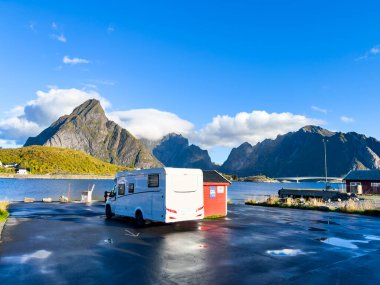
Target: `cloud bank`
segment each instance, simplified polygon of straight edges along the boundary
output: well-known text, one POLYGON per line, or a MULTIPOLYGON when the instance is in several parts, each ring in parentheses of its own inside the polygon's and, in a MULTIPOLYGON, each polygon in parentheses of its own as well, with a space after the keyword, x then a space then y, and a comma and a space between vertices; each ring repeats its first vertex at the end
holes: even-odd
POLYGON ((18 106, 6 113, 4 118, 0 119, 0 140, 6 141, 5 145, 12 145, 23 144, 29 136, 35 136, 45 128, 47 127, 61 116, 72 113, 73 109, 84 102, 89 99, 95 98, 99 100, 104 108, 109 107, 110 103, 105 99, 100 96, 97 92, 81 90, 73 88, 71 89, 60 89, 56 87, 52 87, 47 92, 41 91, 36 92, 37 98, 28 102, 23 106, 18 106))
POLYGON ((189 135, 193 128, 193 124, 179 117, 175 114, 154 109, 133 109, 135 110, 112 112, 107 114, 108 117, 129 131, 138 138, 145 138, 151 140, 158 140, 170 133, 174 132, 180 134, 189 135))
POLYGON ((265 111, 252 111, 251 113, 243 112, 237 114, 233 117, 225 115, 221 116, 219 115, 213 118, 211 123, 208 124, 194 135, 191 139, 198 142, 203 148, 211 148, 216 146, 235 147, 244 142, 248 142, 253 145, 268 138, 274 139, 278 135, 297 130, 306 125, 316 124, 319 125, 324 123, 323 121, 306 117, 301 115, 297 115, 290 113, 269 113, 265 111))
MULTIPOLYGON (((227 148, 236 147, 246 141, 253 145, 268 138, 274 139, 277 135, 297 130, 303 126, 312 124, 321 125, 323 121, 287 112, 281 113, 270 113, 263 111, 242 112, 233 116, 223 115, 215 116, 210 122, 200 129, 196 130, 193 123, 181 118, 176 114, 155 109, 137 109, 122 111, 108 111, 110 103, 98 93, 94 91, 75 89, 61 89, 57 87, 52 87, 47 91, 37 91, 35 99, 28 102, 22 106, 18 106, 5 114, 4 118, 0 118, 0 145, 7 146, 23 145, 28 137, 37 135, 61 116, 71 113, 73 109, 87 100, 94 98, 100 100, 108 118, 114 121, 129 131, 138 138, 145 138, 151 140, 158 140, 170 133, 176 133, 181 134, 189 138, 191 142, 209 150, 217 148, 227 148)), ((353 118, 341 117, 342 121, 352 122, 353 118)))

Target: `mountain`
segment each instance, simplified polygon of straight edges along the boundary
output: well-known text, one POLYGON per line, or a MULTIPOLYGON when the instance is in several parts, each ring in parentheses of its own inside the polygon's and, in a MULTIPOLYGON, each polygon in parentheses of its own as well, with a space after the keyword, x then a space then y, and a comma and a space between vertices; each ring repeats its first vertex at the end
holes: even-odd
POLYGON ((326 146, 327 150, 327 162, 328 176, 335 177, 340 177, 346 174, 352 169, 378 169, 380 166, 380 142, 376 139, 352 132, 347 133, 333 132, 327 130, 316 126, 307 126, 295 132, 292 132, 278 136, 275 140, 268 139, 254 146, 248 143, 244 143, 238 147, 233 149, 225 163, 221 166, 220 171, 230 174, 241 176, 257 175, 261 174, 271 177, 320 176, 325 176, 324 159, 324 150, 323 139, 327 140, 326 146))
POLYGON ((19 164, 21 168, 28 168, 32 174, 82 174, 105 175, 113 175, 119 171, 125 170, 125 167, 117 166, 97 159, 83 152, 69 149, 41 146, 31 146, 15 149, 0 149, 0 160, 5 164, 9 164, 14 163, 19 164))
POLYGON ((215 167, 211 161, 210 157, 207 151, 202 149, 195 145, 189 145, 189 141, 181 135, 175 134, 172 133, 164 137, 160 142, 151 143, 143 142, 149 146, 151 146, 153 155, 162 163, 166 166, 173 167, 200 168, 206 170, 215 169, 215 167))
POLYGON ((49 127, 43 131, 36 137, 30 137, 26 142, 24 146, 39 145, 67 148, 82 151, 90 155, 103 161, 118 165, 143 168, 158 167, 162 164, 155 159, 149 151, 130 133, 106 117, 105 113, 98 100, 91 99, 78 106, 70 115, 66 115, 61 117, 49 127))

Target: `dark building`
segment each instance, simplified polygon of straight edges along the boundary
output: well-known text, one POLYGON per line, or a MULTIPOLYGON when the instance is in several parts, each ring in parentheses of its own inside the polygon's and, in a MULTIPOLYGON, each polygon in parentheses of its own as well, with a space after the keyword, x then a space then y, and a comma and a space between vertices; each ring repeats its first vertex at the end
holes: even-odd
POLYGON ((380 194, 380 170, 353 170, 355 171, 350 171, 344 179, 346 182, 346 189, 348 193, 369 194, 380 194))

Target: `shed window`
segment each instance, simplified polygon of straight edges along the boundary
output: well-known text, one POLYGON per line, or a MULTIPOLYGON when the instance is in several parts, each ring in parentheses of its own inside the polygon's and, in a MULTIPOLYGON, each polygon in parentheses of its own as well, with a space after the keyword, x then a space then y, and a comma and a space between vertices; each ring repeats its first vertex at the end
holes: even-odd
POLYGON ((380 187, 380 183, 375 182, 377 183, 373 182, 371 183, 371 187, 376 187, 376 188, 380 187))
POLYGON ((159 187, 159 174, 149 174, 148 177, 148 187, 151 188, 159 187))
POLYGON ((134 193, 134 183, 129 183, 128 188, 128 192, 130 193, 134 193))
POLYGON ((122 184, 118 184, 118 195, 125 195, 125 185, 124 183, 122 184))

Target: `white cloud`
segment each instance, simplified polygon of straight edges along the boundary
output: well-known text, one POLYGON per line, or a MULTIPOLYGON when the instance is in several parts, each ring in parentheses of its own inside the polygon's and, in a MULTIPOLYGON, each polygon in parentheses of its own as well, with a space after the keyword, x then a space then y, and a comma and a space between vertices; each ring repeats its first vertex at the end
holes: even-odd
POLYGON ((291 113, 269 113, 265 111, 252 111, 251 113, 243 112, 237 114, 233 117, 225 115, 221 116, 219 115, 213 118, 212 122, 208 124, 203 128, 195 133, 190 139, 205 148, 211 148, 216 146, 235 147, 244 142, 248 142, 253 145, 268 138, 274 139, 278 135, 297 130, 306 125, 317 124, 315 125, 325 124, 321 120, 309 118, 301 115, 295 115, 291 113))
POLYGON ((378 56, 376 55, 380 54, 380 45, 377 45, 373 47, 363 55, 355 59, 355 61, 358 61, 368 59, 368 58, 378 56))
POLYGON ((108 34, 109 33, 113 33, 115 30, 115 28, 111 25, 109 25, 107 29, 108 34))
POLYGON ((53 30, 57 30, 58 28, 58 26, 56 22, 52 22, 51 27, 53 30))
POLYGON ((29 136, 35 136, 45 128, 47 127, 61 116, 72 113, 73 109, 87 100, 94 98, 99 100, 104 108, 109 107, 110 103, 96 92, 87 90, 71 89, 60 89, 56 87, 52 87, 47 92, 41 91, 36 92, 37 98, 28 102, 23 106, 19 106, 6 113, 5 114, 4 118, 0 118, 0 139, 9 141, 14 140, 19 144, 23 144, 29 136))
POLYGON ((90 61, 86 59, 80 58, 71 58, 68 56, 64 56, 62 61, 64 62, 62 63, 69 64, 73 64, 71 65, 80 64, 86 64, 90 63, 90 61))
POLYGON ((29 29, 33 31, 34 32, 36 32, 36 23, 32 21, 28 24, 29 29))
POLYGON ((379 47, 373 47, 372 49, 371 47, 370 53, 374 55, 376 55, 376 54, 380 53, 380 51, 379 47))
POLYGON ((116 83, 114 80, 103 80, 95 79, 91 79, 86 81, 90 84, 99 85, 113 86, 117 84, 116 83))
POLYGON ((154 109, 133 109, 135 110, 111 112, 107 114, 108 117, 125 128, 138 138, 144 138, 152 140, 156 140, 160 139, 167 134, 174 132, 179 134, 188 135, 193 128, 193 124, 185 120, 180 118, 175 114, 154 109))
POLYGON ((66 37, 62 34, 58 35, 57 34, 53 34, 52 37, 52 38, 64 43, 68 42, 67 41, 66 37))
POLYGON ((0 147, 3 148, 12 148, 21 147, 21 145, 18 145, 15 140, 6 140, 0 139, 0 147))
POLYGON ((313 109, 311 110, 315 110, 314 111, 326 114, 329 112, 327 111, 329 110, 325 109, 315 106, 310 107, 313 109))
POLYGON ((341 116, 340 119, 343 123, 352 123, 356 121, 353 119, 353 118, 345 116, 341 116))

